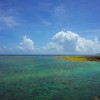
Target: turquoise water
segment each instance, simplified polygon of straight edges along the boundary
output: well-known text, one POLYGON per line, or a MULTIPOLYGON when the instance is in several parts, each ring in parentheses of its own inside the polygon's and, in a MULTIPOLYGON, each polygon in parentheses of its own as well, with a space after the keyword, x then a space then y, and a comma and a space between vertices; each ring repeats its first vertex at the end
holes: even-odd
POLYGON ((56 59, 56 57, 54 56, 0 56, 0 100, 93 100, 94 95, 95 96, 100 97, 100 63, 98 62, 73 62, 62 60, 56 59))

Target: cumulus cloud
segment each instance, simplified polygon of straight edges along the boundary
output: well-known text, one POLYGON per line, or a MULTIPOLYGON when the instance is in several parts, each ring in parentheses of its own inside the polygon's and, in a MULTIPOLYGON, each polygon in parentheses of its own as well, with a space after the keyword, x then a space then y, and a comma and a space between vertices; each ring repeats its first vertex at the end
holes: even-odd
POLYGON ((100 52, 100 40, 99 42, 98 38, 94 38, 94 40, 88 39, 85 38, 80 36, 76 33, 69 31, 66 32, 62 31, 60 32, 59 32, 52 37, 52 40, 60 46, 62 46, 65 52, 68 53, 73 53, 71 52, 76 53, 74 52, 79 53, 95 53, 100 52))
POLYGON ((28 38, 26 35, 24 35, 21 41, 18 45, 14 47, 10 47, 4 46, 0 47, 0 53, 3 54, 29 54, 36 53, 34 52, 38 50, 38 49, 34 47, 34 43, 32 39, 28 38))
POLYGON ((34 45, 34 44, 33 40, 29 38, 25 35, 23 37, 21 41, 18 45, 18 46, 11 48, 10 46, 9 48, 4 46, 5 47, 1 47, 0 49, 0 53, 20 53, 18 54, 23 53, 29 53, 33 54, 31 53, 37 54, 35 53, 40 54, 81 54, 79 53, 84 54, 88 54, 99 53, 100 51, 100 40, 99 42, 98 38, 90 39, 85 38, 76 33, 69 31, 66 32, 62 31, 57 33, 52 37, 52 38, 50 42, 48 42, 45 46, 37 48, 34 45))
POLYGON ((34 48, 34 44, 33 40, 32 40, 25 35, 20 43, 17 47, 19 49, 23 51, 32 51, 36 48, 34 48))

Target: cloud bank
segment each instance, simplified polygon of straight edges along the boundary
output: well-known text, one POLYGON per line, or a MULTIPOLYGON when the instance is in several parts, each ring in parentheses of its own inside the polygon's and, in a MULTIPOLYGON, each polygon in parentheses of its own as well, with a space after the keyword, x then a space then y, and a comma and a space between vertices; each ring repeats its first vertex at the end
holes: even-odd
POLYGON ((60 32, 59 32, 53 36, 52 41, 53 39, 54 43, 56 43, 60 46, 62 46, 64 51, 67 53, 96 53, 100 52, 100 40, 99 42, 98 38, 94 38, 93 40, 89 39, 87 39, 78 35, 79 34, 69 31, 66 32, 62 31, 60 32))
MULTIPOLYGON (((45 54, 92 54, 99 53, 100 51, 100 40, 99 42, 98 38, 91 39, 87 39, 83 37, 76 33, 70 31, 64 32, 65 31, 61 31, 57 33, 51 38, 50 42, 46 43, 45 46, 37 48, 34 45, 34 44, 33 40, 29 38, 25 35, 23 37, 21 41, 16 47, 11 49, 13 51, 15 51, 19 53, 23 53, 42 54, 42 53, 45 54)), ((3 48, 0 48, 0 52, 3 51, 3 48)), ((4 51, 7 51, 7 47, 5 48, 6 50, 4 51)))

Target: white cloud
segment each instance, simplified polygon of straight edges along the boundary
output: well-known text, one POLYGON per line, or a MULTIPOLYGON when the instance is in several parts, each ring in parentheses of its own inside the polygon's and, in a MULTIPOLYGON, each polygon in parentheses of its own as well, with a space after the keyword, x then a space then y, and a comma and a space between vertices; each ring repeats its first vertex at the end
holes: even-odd
POLYGON ((98 38, 94 38, 94 40, 88 39, 85 38, 80 36, 76 33, 69 31, 65 32, 61 31, 62 32, 59 32, 53 36, 52 40, 56 43, 57 43, 65 49, 63 50, 67 53, 73 53, 71 52, 76 53, 74 52, 79 53, 96 53, 100 52, 100 40, 99 42, 98 38))
POLYGON ((1 16, 0 19, 0 23, 1 25, 5 25, 9 27, 12 27, 18 25, 18 24, 15 19, 15 17, 11 16, 1 16))
POLYGON ((39 49, 35 48, 34 49, 34 44, 33 40, 32 40, 25 35, 24 35, 21 42, 20 42, 18 46, 12 47, 8 47, 4 46, 0 47, 0 53, 3 54, 29 54, 36 53, 34 52, 39 49))
POLYGON ((33 52, 35 48, 34 49, 34 44, 33 40, 32 40, 25 35, 20 43, 17 47, 19 50, 25 51, 29 51, 33 52))
POLYGON ((66 40, 70 41, 71 40, 76 41, 79 36, 77 36, 79 35, 70 31, 65 32, 61 31, 62 32, 58 32, 58 33, 54 35, 52 39, 60 42, 65 42, 66 40))
POLYGON ((52 37, 52 40, 45 45, 45 46, 37 48, 34 45, 34 44, 33 40, 29 38, 25 35, 23 36, 22 40, 19 44, 18 46, 14 47, 11 48, 10 46, 9 48, 4 46, 0 48, 0 53, 20 53, 18 54, 22 53, 24 54, 27 53, 32 53, 36 54, 34 53, 41 54, 73 54, 77 53, 75 54, 79 53, 84 54, 82 53, 86 54, 85 53, 89 54, 98 53, 100 52, 100 40, 99 42, 98 38, 91 39, 87 39, 83 37, 82 38, 79 34, 69 31, 66 32, 62 31, 57 33, 52 37))
POLYGON ((100 52, 100 40, 99 42, 98 38, 94 38, 93 40, 89 39, 87 39, 78 35, 79 34, 69 31, 66 32, 63 31, 59 32, 53 36, 51 41, 47 43, 44 47, 36 48, 34 46, 34 42, 29 38, 25 35, 23 38, 22 43, 21 41, 18 47, 17 45, 17 48, 23 51, 31 51, 33 53, 34 50, 34 53, 44 53, 42 54, 46 53, 48 54, 49 53, 62 54, 66 53, 64 54, 74 53, 72 54, 77 53, 96 53, 100 52))
POLYGON ((48 42, 46 46, 42 48, 44 52, 45 51, 48 55, 48 53, 60 53, 64 52, 63 47, 64 46, 57 44, 59 43, 53 42, 49 42, 49 44, 48 42))
MULTIPOLYGON (((6 6, 5 5, 1 6, 0 5, 1 10, 0 8, 0 27, 3 29, 7 27, 13 28, 12 27, 20 25, 19 19, 17 15, 18 15, 18 12, 14 9, 10 8, 6 9, 5 10, 3 6, 6 6)), ((1 5, 2 5, 2 4, 1 3, 1 5)))

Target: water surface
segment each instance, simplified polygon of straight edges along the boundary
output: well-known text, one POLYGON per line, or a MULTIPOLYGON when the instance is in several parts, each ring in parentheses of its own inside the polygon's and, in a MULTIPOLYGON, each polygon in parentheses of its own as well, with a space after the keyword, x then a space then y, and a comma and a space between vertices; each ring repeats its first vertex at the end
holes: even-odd
POLYGON ((57 59, 56 58, 55 56, 0 56, 0 100, 92 100, 94 96, 100 96, 100 63, 98 62, 74 62, 57 59))

